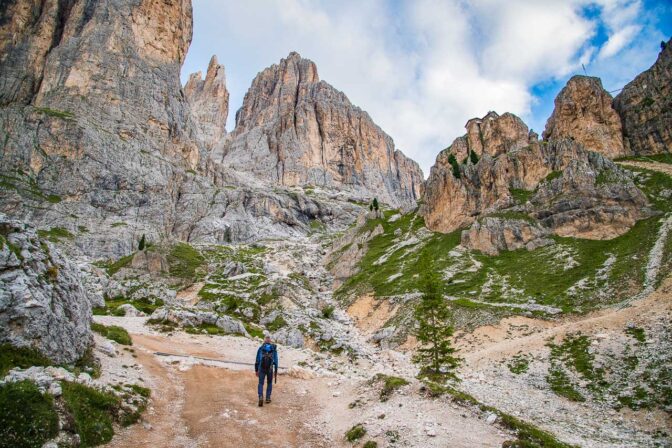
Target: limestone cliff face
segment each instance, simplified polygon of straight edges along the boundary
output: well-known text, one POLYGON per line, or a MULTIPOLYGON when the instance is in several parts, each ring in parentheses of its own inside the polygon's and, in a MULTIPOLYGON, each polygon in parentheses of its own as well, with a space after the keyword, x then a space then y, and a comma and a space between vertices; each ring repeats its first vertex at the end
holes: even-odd
POLYGON ((253 82, 236 117, 236 127, 221 162, 228 167, 252 173, 258 177, 286 186, 303 185, 317 185, 347 189, 366 197, 378 197, 381 201, 395 205, 410 203, 418 198, 423 176, 419 166, 395 148, 392 139, 379 128, 364 111, 352 105, 346 96, 319 78, 315 64, 292 52, 287 58, 259 73, 253 82))
POLYGON ((62 227, 76 235, 74 243, 80 251, 96 258, 117 258, 133 251, 143 233, 151 242, 174 238, 190 241, 250 241, 261 237, 296 234, 306 229, 311 219, 342 223, 354 212, 337 204, 317 204, 304 196, 263 189, 240 174, 225 170, 209 158, 210 132, 225 132, 214 122, 224 123, 226 111, 223 72, 214 60, 202 85, 204 99, 198 94, 201 84, 193 80, 186 96, 182 91, 179 74, 191 37, 192 21, 190 0, 49 0, 9 1, 0 22, 0 128, 5 136, 0 169, 0 211, 43 228, 62 227), (216 103, 214 117, 206 107, 192 109, 187 99, 208 106, 216 103))
POLYGON ((570 138, 579 143, 583 144, 586 149, 598 152, 612 159, 627 155, 623 142, 621 120, 612 106, 613 98, 602 86, 601 80, 597 78, 577 75, 571 78, 555 99, 555 109, 547 122, 543 137, 545 141, 556 139, 570 138))
POLYGON ((191 74, 184 88, 184 92, 190 104, 191 110, 201 134, 201 140, 210 151, 223 139, 226 134, 226 123, 228 115, 229 101, 229 93, 226 87, 226 82, 224 66, 218 64, 217 57, 213 56, 210 61, 205 78, 203 80, 201 72, 191 74))
POLYGON ((627 84, 614 100, 614 107, 622 119, 624 137, 626 145, 632 153, 639 155, 666 153, 672 152, 672 38, 666 45, 651 68, 637 76, 634 80, 627 84))
POLYGON ((181 92, 179 71, 192 36, 191 1, 123 0, 43 0, 30 2, 11 2, 9 9, 18 11, 0 24, 4 47, 0 63, 0 96, 3 106, 0 110, 0 128, 8 134, 2 165, 2 173, 10 188, 0 191, 0 209, 40 225, 58 225, 74 229, 79 225, 101 229, 118 221, 130 221, 123 243, 103 231, 82 237, 82 247, 102 249, 98 254, 128 251, 137 232, 152 234, 169 233, 184 170, 194 170, 205 165, 205 150, 199 146, 187 102, 181 92))
MULTIPOLYGON (((554 140, 550 142, 538 142, 535 134, 527 134, 527 127, 519 127, 522 122, 509 118, 503 123, 496 123, 503 116, 494 118, 493 127, 502 129, 501 134, 517 137, 508 139, 512 146, 494 158, 485 150, 476 164, 468 158, 451 166, 450 156, 470 149, 468 136, 458 138, 455 143, 438 155, 425 187, 424 202, 420 209, 428 228, 443 232, 449 232, 470 225, 482 217, 495 215, 498 211, 514 207, 513 211, 529 215, 559 235, 602 239, 617 236, 632 226, 636 220, 650 214, 646 198, 627 175, 615 164, 597 153, 587 151, 573 140, 554 140), (517 199, 521 194, 531 198, 522 205, 517 199), (527 145, 521 148, 524 136, 527 140, 527 145)), ((474 241, 483 233, 480 228, 473 230, 470 240, 474 241)), ((493 143, 483 136, 482 143, 484 148, 493 147, 493 143)), ((488 235, 492 235, 492 229, 488 228, 488 235)), ((468 127, 475 121, 470 119, 468 127)))

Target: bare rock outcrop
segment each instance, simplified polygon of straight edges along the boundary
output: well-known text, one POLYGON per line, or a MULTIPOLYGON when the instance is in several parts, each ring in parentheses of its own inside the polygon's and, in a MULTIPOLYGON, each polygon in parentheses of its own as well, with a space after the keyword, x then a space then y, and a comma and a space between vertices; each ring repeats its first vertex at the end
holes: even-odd
POLYGON ((526 219, 495 217, 486 217, 475 221, 469 229, 462 231, 461 238, 461 243, 464 247, 482 252, 489 255, 497 255, 502 251, 509 251, 524 248, 531 250, 549 244, 553 244, 553 240, 549 239, 550 231, 542 226, 537 222, 526 219))
POLYGON ((91 305, 81 282, 78 268, 65 258, 55 246, 39 237, 34 228, 0 214, 0 342, 20 346, 35 348, 57 363, 72 363, 81 357, 92 342, 90 326, 91 314, 91 305))
POLYGON ((418 198, 423 177, 419 166, 396 149, 391 138, 372 121, 368 114, 350 103, 347 97, 319 78, 315 64, 296 53, 291 53, 287 58, 259 73, 253 82, 236 117, 236 126, 221 162, 237 171, 249 172, 262 179, 285 186, 316 185, 350 190, 362 197, 378 197, 381 201, 394 205, 414 202, 418 198))
POLYGON ((571 139, 583 145, 586 149, 598 152, 611 159, 627 155, 623 142, 621 119, 612 106, 613 98, 602 86, 601 79, 594 77, 576 75, 571 78, 555 99, 555 108, 547 122, 543 137, 545 141, 556 139, 571 139))
POLYGON ((626 147, 631 152, 637 155, 646 155, 672 152, 672 38, 662 50, 653 66, 639 75, 624 87, 614 100, 614 107, 620 116, 623 124, 623 130, 626 147))
MULTIPOLYGON (((512 148, 496 157, 484 152, 476 163, 469 158, 459 163, 453 151, 460 151, 466 137, 457 138, 457 150, 453 145, 440 153, 427 181, 423 204, 418 211, 424 216, 427 227, 433 230, 447 233, 472 224, 475 220, 512 207, 538 220, 545 227, 560 235, 602 239, 622 234, 638 220, 651 214, 646 197, 622 169, 600 154, 587 151, 577 142, 570 140, 555 140, 540 143, 532 133, 525 147, 520 147, 520 140, 514 142, 512 148), (520 197, 528 198, 521 202, 520 197)), ((490 143, 484 138, 484 148, 490 143)))
POLYGON ((226 82, 224 66, 218 64, 217 57, 213 56, 210 61, 205 78, 203 80, 201 72, 191 74, 184 88, 184 92, 190 104, 191 110, 201 134, 201 140, 210 151, 219 143, 226 134, 226 123, 228 115, 229 101, 229 93, 226 87, 226 82))

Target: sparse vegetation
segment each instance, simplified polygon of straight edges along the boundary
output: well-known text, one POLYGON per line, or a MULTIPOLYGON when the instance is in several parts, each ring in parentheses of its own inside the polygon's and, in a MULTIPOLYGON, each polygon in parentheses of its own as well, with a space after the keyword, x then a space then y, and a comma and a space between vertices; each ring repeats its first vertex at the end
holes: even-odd
POLYGON ((382 387, 379 396, 381 401, 383 402, 387 401, 394 392, 398 389, 404 386, 409 384, 409 382, 403 378, 399 377, 382 374, 379 373, 373 378, 372 383, 382 383, 382 387))
POLYGON ((322 309, 322 316, 326 319, 331 319, 333 316, 335 310, 334 306, 330 305, 326 306, 322 309))
POLYGON ((191 281, 198 279, 202 275, 198 272, 200 267, 204 264, 205 260, 199 251, 186 243, 176 243, 173 247, 168 256, 169 271, 172 276, 191 281))
POLYGON ((62 386, 64 402, 68 411, 72 416, 75 428, 81 439, 81 447, 88 447, 94 446, 109 442, 112 438, 114 433, 113 426, 113 416, 117 414, 120 406, 120 399, 113 394, 104 392, 77 383, 63 382, 62 386))
POLYGON ((0 344, 0 378, 4 377, 10 370, 16 367, 25 368, 23 369, 33 366, 48 366, 53 363, 46 357, 36 350, 28 347, 16 347, 10 344, 6 343, 4 344, 0 344))
POLYGON ((644 98, 641 103, 640 103, 642 107, 649 107, 654 104, 654 99, 648 96, 644 98))
POLYGON ((61 202, 62 198, 58 195, 52 193, 46 192, 40 188, 35 177, 29 174, 25 173, 21 170, 17 169, 14 174, 8 173, 9 172, 0 173, 0 188, 12 190, 16 191, 16 193, 27 199, 40 202, 47 202, 55 204, 61 202))
POLYGON ((40 108, 36 108, 36 110, 48 116, 65 120, 73 120, 75 116, 74 114, 68 111, 64 111, 48 108, 40 108))
POLYGON ((125 304, 130 304, 138 310, 150 315, 158 308, 164 305, 164 301, 162 299, 155 297, 145 297, 138 299, 128 299, 121 296, 106 300, 104 307, 98 307, 93 309, 93 315, 116 315, 122 311, 119 307, 125 304))
POLYGON ((642 343, 646 342, 646 337, 644 329, 637 327, 632 326, 634 327, 628 327, 625 331, 625 333, 631 336, 637 340, 638 342, 642 343))
POLYGON ((450 154, 448 158, 448 161, 452 168, 452 172, 454 177, 458 179, 462 178, 461 177, 461 173, 459 164, 454 154, 450 154))
POLYGON ((52 397, 47 394, 42 394, 34 383, 28 381, 0 384, 0 448, 40 448, 44 443, 58 434, 58 416, 55 410, 52 397))
POLYGON ((274 332, 287 325, 287 323, 283 317, 282 315, 277 315, 274 320, 267 324, 266 327, 269 331, 274 332))
POLYGON ((94 263, 94 265, 106 270, 106 271, 109 276, 113 276, 115 274, 120 270, 128 266, 132 262, 135 252, 119 259, 115 261, 99 261, 94 263))
POLYGON ((54 227, 48 230, 41 229, 37 231, 39 237, 45 239, 49 240, 50 242, 57 243, 61 241, 61 239, 70 239, 74 238, 74 235, 66 229, 62 227, 54 227))
POLYGON ((512 197, 516 202, 520 204, 524 204, 528 202, 531 197, 535 194, 535 192, 522 189, 514 189, 512 188, 509 190, 512 197))
POLYGON ((550 387, 555 393, 572 401, 577 401, 582 402, 586 400, 581 393, 574 386, 565 372, 558 367, 552 367, 549 372, 546 379, 550 387))
POLYGON ((365 436, 367 432, 362 424, 357 424, 347 431, 345 435, 345 439, 349 442, 355 442, 365 436))
MULTIPOLYGON (((642 156, 632 156, 615 159, 618 161, 631 161, 654 162, 672 164, 672 153, 666 153, 652 155, 642 156)), ((631 169, 630 167, 626 167, 627 169, 631 169)))
POLYGON ((600 171, 597 177, 595 183, 597 186, 610 184, 617 183, 621 182, 621 177, 614 171, 609 169, 605 169, 600 171))
POLYGON ((91 325, 91 329, 101 335, 122 345, 132 345, 132 340, 130 336, 127 331, 123 328, 118 326, 107 326, 93 322, 91 325))
POLYGON ((223 335, 227 333, 221 328, 215 325, 211 324, 206 324, 204 323, 197 326, 188 326, 183 328, 187 333, 194 334, 223 335))
POLYGON ((507 366, 512 373, 517 374, 521 374, 527 372, 529 368, 529 357, 525 355, 515 355, 507 362, 507 366))
POLYGON ((562 171, 552 171, 552 172, 548 174, 544 180, 541 182, 551 182, 556 179, 560 178, 563 174, 562 171))
POLYGON ((451 387, 446 387, 442 390, 451 396, 456 402, 477 406, 483 413, 487 412, 495 414, 498 418, 501 424, 516 434, 517 439, 504 442, 502 447, 517 448, 577 448, 574 446, 563 442, 557 439, 554 435, 491 406, 480 403, 475 397, 451 387))

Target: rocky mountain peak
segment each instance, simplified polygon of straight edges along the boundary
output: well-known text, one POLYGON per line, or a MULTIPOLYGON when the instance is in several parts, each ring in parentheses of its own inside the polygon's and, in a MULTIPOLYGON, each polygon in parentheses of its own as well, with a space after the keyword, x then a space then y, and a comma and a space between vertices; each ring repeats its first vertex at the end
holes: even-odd
POLYGON ((467 131, 466 135, 459 137, 438 156, 437 162, 448 163, 448 158, 452 153, 459 162, 465 161, 472 151, 480 158, 484 153, 491 157, 496 157, 504 153, 508 150, 520 148, 528 145, 530 137, 529 129, 520 118, 508 112, 501 115, 494 111, 490 111, 482 118, 473 118, 467 121, 465 127, 467 131))
MULTIPOLYGON (((481 220, 487 217, 497 217, 498 211, 510 209, 514 215, 528 219, 530 213, 546 231, 560 235, 600 239, 611 238, 628 230, 636 220, 649 215, 647 200, 628 177, 612 162, 598 154, 587 151, 575 141, 568 139, 540 143, 519 118, 512 114, 498 115, 492 112, 481 119, 468 120, 467 134, 456 139, 451 146, 439 154, 425 186, 424 202, 420 210, 429 229, 447 233, 472 224, 476 226, 466 240, 471 244, 489 234, 486 239, 497 238, 491 235, 494 227, 505 233, 514 230, 498 225, 499 221, 490 221, 483 227, 481 220), (531 201, 520 202, 516 197, 529 196, 531 201), (562 182, 551 182, 547 179, 562 177, 562 182), (476 158, 471 157, 470 151, 482 154, 476 158)), ((538 238, 542 233, 528 229, 530 238, 538 238)))
POLYGON ((352 104, 344 94, 319 78, 316 65, 293 51, 284 59, 260 72, 253 81, 236 116, 236 127, 220 161, 224 166, 250 173, 264 181, 289 186, 314 185, 347 190, 362 199, 377 197, 382 201, 393 205, 410 204, 419 197, 423 176, 419 166, 396 149, 391 138, 374 123, 368 114, 352 104))
POLYGON ((291 52, 287 57, 260 72, 254 79, 250 88, 244 98, 243 104, 236 115, 236 124, 235 133, 239 134, 253 128, 264 124, 269 120, 273 119, 273 108, 280 108, 280 114, 285 115, 289 114, 299 101, 307 96, 311 87, 320 81, 315 63, 311 60, 302 58, 297 52, 291 52))
POLYGON ((555 99, 555 108, 547 123, 543 136, 544 140, 570 138, 584 145, 587 149, 598 152, 610 158, 616 158, 626 154, 623 142, 621 123, 620 118, 612 106, 613 98, 603 87, 600 78, 578 75, 571 78, 555 99))
POLYGON ((201 135, 201 139, 207 148, 211 149, 218 144, 226 133, 226 122, 228 117, 229 101, 229 93, 226 87, 225 67, 217 62, 217 58, 213 55, 209 63, 205 78, 204 80, 200 71, 190 75, 188 80, 184 87, 184 92, 190 104, 192 114, 199 128, 201 135))

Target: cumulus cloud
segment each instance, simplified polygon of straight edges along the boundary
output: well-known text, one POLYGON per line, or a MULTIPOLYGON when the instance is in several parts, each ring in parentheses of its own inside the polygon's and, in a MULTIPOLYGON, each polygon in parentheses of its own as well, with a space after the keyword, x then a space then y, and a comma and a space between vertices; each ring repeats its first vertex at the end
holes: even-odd
POLYGON ((226 67, 232 109, 228 126, 232 129, 235 112, 256 73, 294 50, 316 62, 320 77, 346 93, 353 103, 368 111, 376 123, 393 137, 397 146, 417 161, 427 173, 438 151, 450 144, 454 138, 464 133, 464 125, 469 118, 483 115, 490 110, 514 112, 528 119, 536 99, 531 92, 533 85, 565 77, 598 58, 604 67, 620 53, 633 48, 632 40, 641 32, 636 21, 642 9, 641 0, 471 0, 416 0, 412 2, 342 0, 338 2, 299 0, 252 2, 209 0, 195 0, 194 5, 194 39, 183 71, 184 75, 204 68, 213 53, 226 67), (604 45, 591 43, 600 25, 609 34, 604 45), (584 12, 586 7, 597 8, 598 14, 592 18, 584 12))

